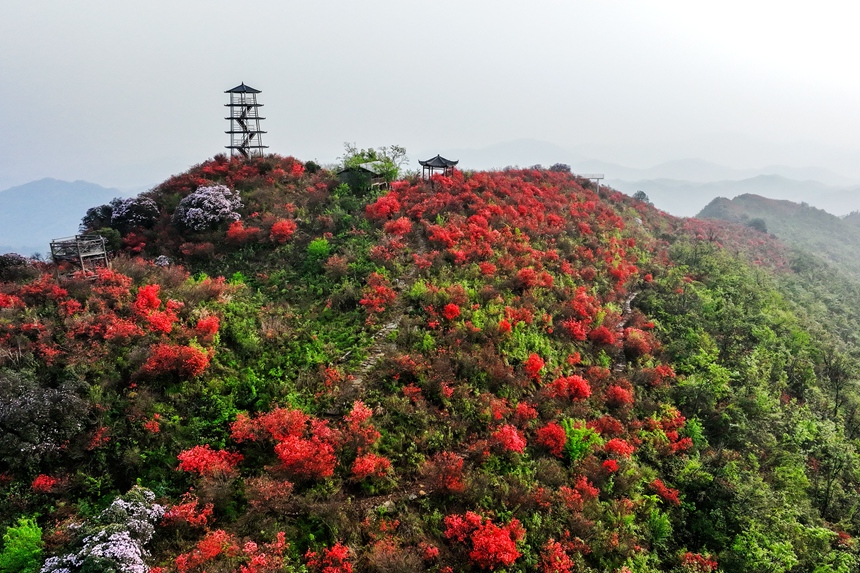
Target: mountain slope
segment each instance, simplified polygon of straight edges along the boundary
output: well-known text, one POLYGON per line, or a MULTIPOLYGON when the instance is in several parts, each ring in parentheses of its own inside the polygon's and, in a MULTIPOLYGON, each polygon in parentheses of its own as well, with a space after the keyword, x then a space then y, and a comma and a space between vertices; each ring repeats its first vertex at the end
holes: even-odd
POLYGON ((616 191, 594 189, 569 173, 530 169, 396 181, 388 191, 348 187, 312 164, 273 156, 245 162, 218 157, 171 179, 106 218, 122 236, 124 253, 111 270, 56 283, 50 269, 6 260, 0 268, 0 518, 5 526, 34 513, 45 532, 47 571, 112 565, 119 557, 93 542, 117 534, 132 558, 169 571, 667 571, 848 570, 855 566, 860 464, 856 450, 858 399, 852 380, 851 341, 826 327, 837 306, 803 307, 810 288, 776 239, 742 225, 673 218, 616 191), (791 286, 798 302, 785 300, 791 286))
POLYGON ((766 225, 767 230, 789 244, 823 257, 844 271, 860 278, 860 259, 856 256, 860 249, 860 228, 850 222, 808 205, 770 199, 755 195, 745 194, 730 200, 723 198, 716 198, 697 215, 703 218, 718 219, 740 223, 746 223, 754 219, 761 219, 766 225))

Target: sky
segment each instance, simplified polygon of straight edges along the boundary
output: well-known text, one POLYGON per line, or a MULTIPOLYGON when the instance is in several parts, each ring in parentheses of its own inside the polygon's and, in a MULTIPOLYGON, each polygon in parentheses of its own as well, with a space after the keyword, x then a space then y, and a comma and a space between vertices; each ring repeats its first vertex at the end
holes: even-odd
POLYGON ((570 150, 571 163, 586 157, 642 168, 666 161, 694 157, 736 168, 755 168, 771 164, 818 165, 860 181, 860 74, 855 73, 860 37, 855 31, 860 5, 848 2, 701 1, 439 0, 430 3, 407 0, 328 1, 116 0, 2 0, 0 14, 0 189, 46 177, 88 181, 119 188, 147 187, 223 151, 227 142, 224 91, 242 82, 262 91, 264 141, 272 152, 325 163, 335 161, 348 141, 365 148, 399 143, 413 153, 485 147, 512 140, 534 139, 570 150))

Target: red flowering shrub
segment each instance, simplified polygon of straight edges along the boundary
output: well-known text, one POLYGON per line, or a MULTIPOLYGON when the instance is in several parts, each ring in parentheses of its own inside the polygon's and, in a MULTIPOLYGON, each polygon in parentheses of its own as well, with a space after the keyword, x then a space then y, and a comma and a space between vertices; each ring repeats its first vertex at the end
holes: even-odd
POLYGON ((412 223, 408 217, 400 217, 398 219, 386 222, 383 227, 384 231, 390 234, 402 236, 408 234, 412 229, 412 223))
POLYGON ((499 321, 498 328, 499 332, 505 334, 510 333, 512 328, 511 324, 508 320, 503 318, 499 321))
POLYGON ((213 511, 213 504, 209 503, 202 507, 199 507, 199 499, 195 496, 189 493, 185 493, 182 498, 182 503, 170 506, 166 511, 162 519, 162 524, 166 525, 171 524, 185 523, 192 527, 205 527, 209 522, 212 517, 213 511))
POLYGON ((561 377, 553 381, 549 386, 547 390, 548 397, 557 398, 564 398, 572 400, 583 400, 587 398, 591 395, 591 388, 587 381, 579 375, 573 375, 568 377, 561 377))
POLYGON ((620 434, 624 431, 624 427, 620 421, 613 417, 607 414, 596 420, 588 421, 587 427, 595 430, 603 436, 614 435, 620 434))
POLYGON ((401 206, 394 192, 391 192, 386 195, 379 198, 373 203, 366 206, 365 213, 369 219, 380 221, 388 219, 393 215, 401 210, 401 206))
POLYGON ((655 492, 659 496, 666 501, 674 505, 680 505, 680 501, 679 496, 680 492, 676 489, 667 487, 660 479, 656 479, 649 484, 655 492))
POLYGON ((570 573, 573 569, 574 563, 564 550, 562 544, 550 538, 544 546, 540 559, 540 569, 541 573, 570 573))
POLYGON ((275 452, 287 472, 298 478, 307 478, 311 479, 326 478, 332 476, 337 463, 333 445, 315 436, 309 439, 293 436, 288 436, 275 446, 275 452))
POLYGON ((450 321, 460 316, 461 312, 460 308, 456 304, 450 303, 445 305, 442 313, 445 318, 450 321))
POLYGON ((226 237, 227 242, 241 244, 258 238, 262 231, 259 227, 245 227, 242 221, 238 220, 231 223, 227 230, 226 237))
POLYGON ((179 573, 187 573, 197 568, 223 554, 229 556, 239 555, 240 549, 235 540, 234 536, 222 530, 208 532, 205 537, 198 542, 196 546, 191 552, 179 555, 175 560, 175 564, 179 573))
POLYGON ((504 450, 519 453, 523 453, 526 446, 526 440, 514 426, 507 424, 502 426, 493 433, 493 438, 504 450))
POLYGON ((270 438, 280 442, 290 436, 300 436, 304 434, 306 423, 310 420, 310 416, 299 410, 276 407, 269 412, 256 415, 254 419, 249 418, 246 414, 240 413, 231 426, 231 438, 240 443, 244 441, 255 441, 265 438, 270 438))
POLYGON ((564 447, 567 441, 567 436, 565 431, 560 425, 553 421, 541 428, 537 432, 537 443, 548 449, 552 455, 561 458, 563 454, 564 447))
POLYGON ((191 346, 178 346, 160 343, 153 346, 149 357, 141 368, 141 373, 148 375, 177 374, 185 378, 193 378, 201 374, 208 366, 211 358, 209 354, 201 349, 191 346))
POLYGON ((387 305, 396 299, 396 293, 390 288, 390 284, 387 278, 373 271, 368 277, 366 286, 363 292, 363 298, 358 302, 371 314, 380 313, 384 311, 387 305))
POLYGON ((525 426, 532 420, 536 419, 538 416, 537 410, 529 404, 524 402, 517 403, 514 414, 515 421, 520 427, 525 426))
POLYGON ((23 302, 18 296, 10 295, 0 292, 0 309, 17 307, 20 308, 24 306, 23 302))
POLYGON ((381 435, 369 421, 373 411, 361 401, 355 401, 351 412, 343 418, 347 425, 346 438, 353 447, 361 454, 365 452, 376 443, 381 435))
POLYGON ((604 445, 604 450, 607 454, 625 458, 630 458, 636 448, 624 440, 619 438, 613 438, 604 445))
POLYGON ((35 478, 31 484, 32 490, 37 493, 50 493, 59 481, 57 478, 43 474, 40 474, 35 478))
POLYGON ((440 452, 424 463, 421 471, 422 475, 428 482, 430 488, 441 493, 453 494, 462 493, 465 489, 465 484, 463 478, 463 468, 464 462, 462 457, 457 454, 449 452, 440 452))
POLYGON ((291 220, 280 219, 273 224, 271 228, 269 237, 272 242, 280 244, 285 244, 293 235, 297 229, 297 225, 295 221, 291 220))
POLYGON ((205 343, 211 343, 220 326, 220 321, 217 315, 208 315, 199 320, 195 328, 195 332, 200 340, 205 343))
POLYGON ((358 480, 364 479, 371 476, 376 477, 385 477, 391 470, 391 462, 386 457, 370 453, 359 456, 354 462, 352 466, 352 473, 354 478, 358 480))
POLYGON ((634 399, 632 391, 624 388, 618 385, 610 385, 607 389, 604 396, 607 404, 613 407, 619 408, 631 405, 634 403, 634 399))
POLYGON ((610 330, 604 326, 599 326, 591 331, 588 335, 589 339, 598 344, 609 345, 614 345, 616 341, 615 334, 610 330))
POLYGON ((214 450, 207 444, 202 446, 195 446, 178 454, 177 458, 180 462, 178 469, 188 472, 196 473, 202 476, 231 475, 235 473, 237 464, 244 458, 241 454, 228 452, 223 450, 214 450))
POLYGON ((258 511, 267 511, 277 513, 281 513, 287 510, 289 501, 293 490, 293 484, 286 480, 282 480, 274 479, 265 475, 246 479, 244 483, 245 489, 245 496, 251 506, 258 511))
POLYGON ((565 332, 575 340, 581 341, 586 339, 588 334, 588 324, 587 322, 574 319, 568 319, 563 321, 562 322, 562 326, 565 332))
POLYGON ((650 354, 653 350, 653 346, 648 334, 641 330, 633 328, 626 328, 623 347, 625 355, 628 360, 635 360, 636 358, 650 354))
POLYGON ((710 556, 704 556, 697 553, 687 552, 682 554, 680 559, 682 568, 685 573, 711 573, 718 568, 718 563, 710 556))
POLYGON ((524 364, 524 368, 528 376, 534 379, 539 379, 540 375, 540 371, 544 368, 545 364, 544 360, 538 355, 533 353, 528 358, 524 364))
POLYGON ((146 431, 153 434, 160 433, 160 429, 161 430, 159 421, 161 416, 157 413, 153 415, 153 418, 145 422, 144 422, 143 426, 146 431))
POLYGON ((445 537, 466 544, 470 547, 469 558, 474 565, 484 569, 492 570, 498 567, 505 567, 513 564, 521 555, 515 544, 524 538, 526 532, 517 519, 512 519, 507 525, 500 527, 476 514, 468 511, 465 515, 450 515, 444 518, 445 529, 444 533, 445 537))
POLYGON ((603 462, 602 466, 608 473, 612 473, 616 472, 619 468, 618 463, 612 459, 608 459, 603 462))
POLYGON ((338 542, 332 547, 323 549, 319 552, 308 550, 305 556, 307 566, 313 573, 353 573, 353 568, 350 559, 350 551, 348 547, 338 542))

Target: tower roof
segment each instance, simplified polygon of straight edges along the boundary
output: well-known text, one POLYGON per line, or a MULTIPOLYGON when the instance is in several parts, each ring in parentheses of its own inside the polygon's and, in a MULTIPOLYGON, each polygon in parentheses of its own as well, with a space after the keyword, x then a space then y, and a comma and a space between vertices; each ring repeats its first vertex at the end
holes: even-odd
POLYGON ((242 83, 240 85, 233 88, 224 92, 225 93, 252 93, 254 94, 262 92, 253 88, 242 83))

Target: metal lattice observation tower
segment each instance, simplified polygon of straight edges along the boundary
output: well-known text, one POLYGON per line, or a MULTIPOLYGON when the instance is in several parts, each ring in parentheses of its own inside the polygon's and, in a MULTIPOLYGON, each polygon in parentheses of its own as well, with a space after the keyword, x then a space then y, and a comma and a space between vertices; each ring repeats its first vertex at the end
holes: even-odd
POLYGON ((225 118, 230 121, 230 130, 225 132, 230 135, 230 145, 226 146, 230 151, 231 155, 239 154, 246 158, 253 156, 263 156, 263 149, 269 147, 262 144, 261 135, 267 132, 260 130, 260 121, 266 118, 259 117, 259 108, 263 106, 257 102, 256 95, 261 91, 242 84, 224 92, 230 94, 230 103, 224 105, 230 108, 229 117, 225 118))

